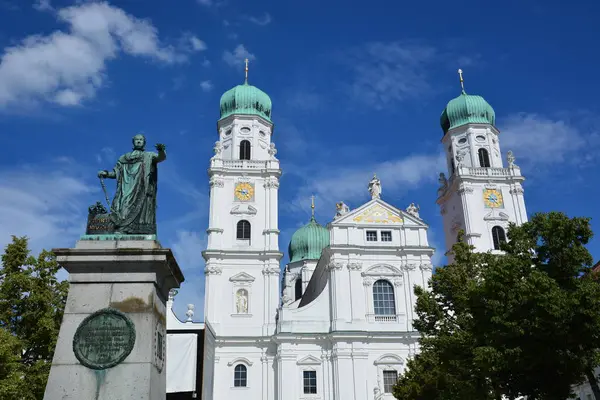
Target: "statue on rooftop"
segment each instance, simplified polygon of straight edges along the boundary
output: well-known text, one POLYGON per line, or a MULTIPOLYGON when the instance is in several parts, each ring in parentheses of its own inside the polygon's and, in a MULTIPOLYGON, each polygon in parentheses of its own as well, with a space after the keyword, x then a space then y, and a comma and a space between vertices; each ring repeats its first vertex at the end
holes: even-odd
POLYGON ((376 177, 375 173, 373 177, 371 180, 368 185, 368 189, 371 195, 372 199, 380 198, 381 196, 382 191, 381 184, 380 180, 376 177))
POLYGON ((164 144, 156 144, 157 153, 145 151, 146 140, 143 135, 139 134, 133 137, 133 150, 121 156, 112 170, 103 170, 98 172, 106 196, 106 191, 103 180, 105 178, 116 179, 117 185, 116 192, 111 204, 109 217, 114 227, 114 233, 121 234, 156 234, 157 164, 166 159, 166 148, 164 144))

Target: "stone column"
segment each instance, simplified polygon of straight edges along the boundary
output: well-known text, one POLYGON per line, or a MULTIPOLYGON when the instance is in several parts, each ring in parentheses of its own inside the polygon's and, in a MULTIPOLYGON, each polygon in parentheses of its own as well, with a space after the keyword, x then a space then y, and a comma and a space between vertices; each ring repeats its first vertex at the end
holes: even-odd
POLYGON ((80 240, 73 249, 54 249, 58 263, 68 271, 70 285, 67 302, 44 398, 46 400, 164 400, 166 396, 166 374, 165 369, 166 331, 165 304, 170 289, 179 287, 184 278, 170 249, 165 249, 155 240, 80 240))

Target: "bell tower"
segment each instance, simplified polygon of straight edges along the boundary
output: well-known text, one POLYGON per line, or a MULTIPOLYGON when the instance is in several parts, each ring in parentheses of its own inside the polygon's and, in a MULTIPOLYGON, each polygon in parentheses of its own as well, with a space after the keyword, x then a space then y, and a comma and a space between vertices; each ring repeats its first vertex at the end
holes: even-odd
POLYGON ((504 163, 500 146, 500 133, 495 124, 495 112, 489 103, 481 96, 467 94, 465 90, 462 70, 458 69, 462 93, 449 102, 443 112, 440 121, 443 132, 442 142, 446 155, 448 172, 440 174, 437 204, 440 206, 444 225, 447 252, 456 243, 458 232, 462 229, 465 233, 465 240, 480 252, 499 251, 501 243, 507 240, 506 234, 510 221, 519 225, 527 221, 527 217, 522 186, 524 179, 511 150, 506 153, 506 166, 504 163))
POLYGON ((274 333, 276 312, 279 300, 280 260, 282 256, 278 246, 278 190, 281 171, 273 140, 273 124, 271 120, 271 100, 267 94, 248 83, 248 60, 246 60, 246 77, 244 83, 229 90, 222 95, 220 102, 220 118, 217 123, 218 136, 208 171, 210 186, 210 201, 207 249, 202 253, 206 263, 205 308, 205 320, 211 324, 217 336, 238 336, 242 330, 245 336, 267 336, 274 333))

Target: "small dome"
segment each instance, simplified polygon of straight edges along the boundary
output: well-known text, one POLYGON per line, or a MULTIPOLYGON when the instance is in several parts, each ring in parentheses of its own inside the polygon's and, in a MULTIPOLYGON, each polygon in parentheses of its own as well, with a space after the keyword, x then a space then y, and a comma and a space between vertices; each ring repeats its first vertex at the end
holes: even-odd
POLYGON ((463 90, 459 96, 453 99, 448 103, 441 116, 440 121, 444 134, 451 129, 470 123, 478 123, 495 125, 495 113, 492 107, 483 97, 476 95, 469 95, 463 90))
POLYGON ((271 117, 272 103, 270 97, 265 93, 259 89, 245 82, 244 84, 236 86, 223 94, 220 100, 220 118, 222 119, 234 114, 238 114, 257 115, 269 121, 271 117))
POLYGON ((323 249, 330 245, 330 234, 328 229, 318 224, 313 216, 308 224, 297 230, 292 236, 288 250, 290 262, 294 262, 304 260, 318 260, 320 257, 323 249))

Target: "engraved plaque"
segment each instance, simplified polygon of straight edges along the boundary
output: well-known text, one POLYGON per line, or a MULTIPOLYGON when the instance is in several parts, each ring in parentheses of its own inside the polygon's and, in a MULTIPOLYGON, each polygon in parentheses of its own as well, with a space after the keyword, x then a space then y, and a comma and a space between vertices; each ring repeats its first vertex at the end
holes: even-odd
POLYGON ((113 367, 122 362, 131 352, 135 343, 135 327, 132 321, 123 313, 117 310, 109 308, 105 308, 94 313, 85 318, 79 326, 74 336, 73 343, 73 350, 78 360, 85 366, 91 369, 101 370, 113 367))

